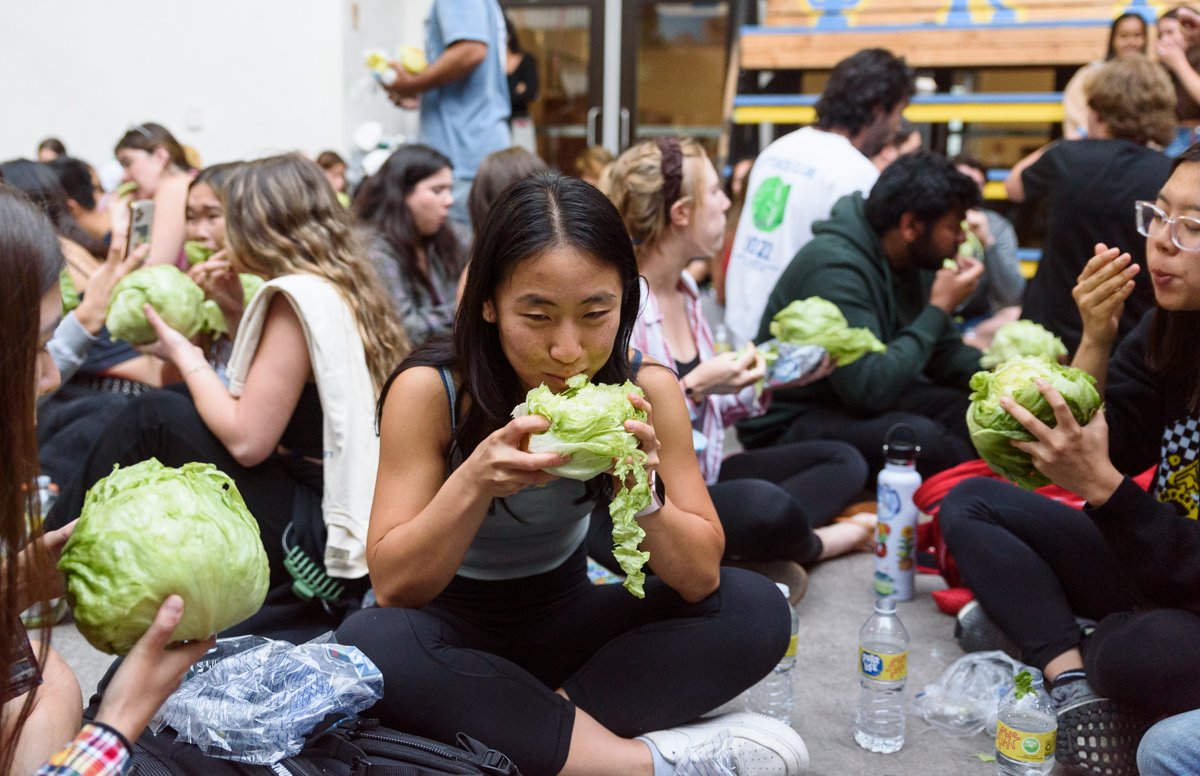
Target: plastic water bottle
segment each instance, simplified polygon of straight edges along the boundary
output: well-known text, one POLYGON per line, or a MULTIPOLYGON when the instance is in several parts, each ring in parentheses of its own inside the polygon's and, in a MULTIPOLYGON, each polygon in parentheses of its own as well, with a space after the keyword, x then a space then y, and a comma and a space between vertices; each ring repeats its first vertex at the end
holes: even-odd
POLYGON ((43 521, 47 517, 51 509, 56 502, 58 497, 58 490, 57 486, 51 483, 51 478, 46 475, 41 475, 37 477, 38 497, 40 508, 40 516, 43 521))
POLYGON ((731 343, 727 327, 722 323, 717 325, 713 338, 713 343, 714 353, 718 354, 731 351, 731 343))
POLYGON ((896 613, 896 601, 886 598, 876 599, 874 614, 866 621, 860 632, 859 665, 861 692, 856 715, 855 741, 862 747, 872 752, 889 753, 900 750, 904 742, 905 725, 904 694, 907 672, 908 636, 896 613))
POLYGON ((915 432, 908 424, 898 423, 891 427, 886 434, 884 447, 885 467, 878 475, 877 496, 877 512, 878 520, 874 588, 877 596, 900 600, 910 600, 913 594, 917 517, 913 496, 923 480, 915 468, 915 459, 920 451, 915 432))
POLYGON ((1042 672, 1033 668, 1027 668, 1016 676, 1016 684, 1000 701, 997 714, 996 754, 997 776, 1037 776, 1050 773, 1054 766, 1057 729, 1057 714, 1052 700, 1044 688, 1042 672))
MULTIPOLYGON (((21 622, 29 629, 34 630, 53 626, 62 620, 69 608, 65 598, 56 598, 44 603, 35 604, 20 615, 21 622)), ((47 475, 39 475, 36 480, 39 513, 36 517, 31 515, 27 518, 31 533, 35 527, 40 527, 58 498, 58 489, 47 475)))
MULTIPOLYGON (((788 648, 783 658, 771 672, 748 691, 747 706, 748 711, 772 717, 790 725, 794 702, 792 673, 796 660, 799 624, 798 614, 788 601, 791 620, 791 635, 788 648)), ((791 593, 785 584, 777 583, 786 601, 791 593)))

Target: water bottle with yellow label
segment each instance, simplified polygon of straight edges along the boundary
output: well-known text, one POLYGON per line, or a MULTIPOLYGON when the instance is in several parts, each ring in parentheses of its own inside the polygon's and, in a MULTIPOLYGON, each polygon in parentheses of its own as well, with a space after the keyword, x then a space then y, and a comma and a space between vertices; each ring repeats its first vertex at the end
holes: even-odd
POLYGON ((875 611, 860 631, 859 666, 861 693, 856 715, 855 741, 869 751, 883 753, 897 752, 903 745, 905 729, 904 692, 906 682, 909 638, 896 613, 896 602, 888 598, 880 598, 875 601, 875 611))
POLYGON ((791 619, 791 635, 788 647, 783 657, 774 669, 764 678, 750 689, 747 696, 747 710, 778 719, 790 725, 794 702, 794 693, 792 671, 796 661, 799 623, 798 614, 788 600, 791 592, 787 585, 776 583, 789 607, 791 619))
POLYGON ((1042 672, 1033 668, 1027 668, 1015 677, 1015 686, 1001 699, 997 713, 996 756, 998 776, 1039 776, 1050 773, 1054 766, 1057 729, 1057 715, 1053 701, 1044 688, 1042 672))

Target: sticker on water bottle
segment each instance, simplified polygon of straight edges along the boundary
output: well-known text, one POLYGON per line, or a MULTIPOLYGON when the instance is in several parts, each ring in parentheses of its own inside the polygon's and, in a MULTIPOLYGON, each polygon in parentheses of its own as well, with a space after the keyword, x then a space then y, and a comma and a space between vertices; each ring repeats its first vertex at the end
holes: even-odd
POLYGON ((792 658, 796 656, 798 643, 798 634, 793 634, 790 638, 788 647, 783 658, 792 658))
POLYGON ((1052 760, 1055 754, 1057 728, 1044 733, 1030 733, 1014 730, 998 720, 995 747, 1000 753, 1013 760, 1030 763, 1043 763, 1052 760))
POLYGON ((876 653, 860 647, 860 671, 866 677, 883 681, 895 681, 905 679, 907 674, 907 651, 898 654, 876 653))

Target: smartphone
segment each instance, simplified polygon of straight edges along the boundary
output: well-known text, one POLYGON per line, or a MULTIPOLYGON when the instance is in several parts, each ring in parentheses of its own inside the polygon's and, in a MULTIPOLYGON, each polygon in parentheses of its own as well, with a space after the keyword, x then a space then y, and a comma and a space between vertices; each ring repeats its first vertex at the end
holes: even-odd
POLYGON ((131 252, 140 245, 149 243, 151 239, 151 232, 154 215, 155 204, 153 200, 145 199, 133 202, 131 206, 131 219, 128 246, 127 250, 131 252))

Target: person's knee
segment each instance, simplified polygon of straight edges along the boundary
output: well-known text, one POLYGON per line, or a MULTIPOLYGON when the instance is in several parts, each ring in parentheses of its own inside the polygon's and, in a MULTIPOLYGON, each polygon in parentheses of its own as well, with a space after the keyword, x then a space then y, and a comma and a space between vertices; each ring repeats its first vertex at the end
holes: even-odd
POLYGON ((829 443, 841 468, 843 483, 848 490, 853 486, 855 494, 860 491, 866 486, 869 473, 869 464, 860 451, 854 446, 844 442, 835 441, 829 443))
MULTIPOLYGON (((13 773, 32 773, 53 754, 65 746, 78 732, 82 719, 82 693, 73 672, 60 655, 53 650, 49 650, 41 662, 42 683, 37 689, 32 710, 23 727, 15 749, 13 773)), ((22 695, 5 704, 5 712, 22 708, 28 695, 22 695)), ((9 734, 8 725, 16 719, 16 714, 4 713, 4 736, 9 734)), ((42 646, 37 642, 31 642, 35 654, 39 654, 42 646)))
POLYGON ((739 670, 745 673, 751 683, 762 677, 776 665, 787 650, 791 635, 791 613, 788 603, 774 582, 759 574, 743 569, 722 567, 719 593, 721 597, 722 636, 731 657, 736 654, 736 660, 730 660, 731 670, 739 670))
POLYGON ((1151 727, 1144 736, 1137 750, 1137 765, 1140 776, 1182 776, 1195 773, 1200 765, 1200 737, 1196 734, 1200 726, 1200 710, 1166 718, 1151 727))
POLYGON ((1009 486, 1005 483, 985 477, 973 477, 964 480, 952 488, 942 500, 938 513, 939 525, 943 535, 948 544, 972 522, 985 519, 988 505, 1003 496, 1002 491, 1009 486))
POLYGON ((1092 686, 1103 695, 1155 713, 1177 714, 1194 709, 1200 702, 1200 683, 1187 660, 1179 659, 1179 645, 1200 643, 1200 617, 1183 610, 1161 609, 1137 614, 1125 613, 1110 616, 1101 621, 1083 646, 1084 664, 1092 686))

